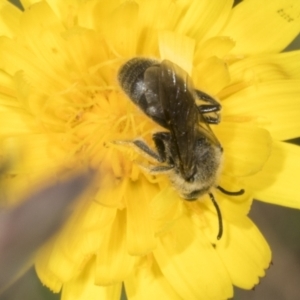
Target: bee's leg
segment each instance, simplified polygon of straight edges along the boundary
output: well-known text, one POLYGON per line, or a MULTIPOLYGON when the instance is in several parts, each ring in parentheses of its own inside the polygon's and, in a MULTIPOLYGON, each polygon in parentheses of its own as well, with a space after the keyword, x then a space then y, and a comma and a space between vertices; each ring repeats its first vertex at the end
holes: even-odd
POLYGON ((157 153, 150 148, 146 143, 140 140, 134 140, 133 142, 135 145, 137 147, 145 153, 152 158, 154 158, 157 162, 162 163, 166 163, 166 164, 148 167, 141 165, 140 166, 147 171, 152 174, 156 174, 167 173, 174 168, 173 162, 170 158, 170 143, 171 137, 170 133, 166 132, 158 132, 152 135, 153 140, 157 149, 157 153))
POLYGON ((197 97, 201 100, 210 104, 206 105, 202 105, 198 106, 201 107, 201 111, 202 113, 211 112, 216 112, 221 110, 221 105, 219 102, 209 95, 201 91, 197 90, 195 90, 197 97))
POLYGON ((149 147, 146 142, 140 139, 135 139, 137 140, 116 140, 111 142, 114 144, 128 146, 132 147, 143 156, 148 159, 151 159, 155 161, 156 162, 162 162, 160 155, 149 147))
POLYGON ((197 97, 201 100, 210 104, 205 104, 197 106, 200 113, 203 114, 203 116, 207 122, 207 123, 212 124, 218 124, 220 121, 220 116, 218 112, 221 110, 221 105, 213 98, 207 94, 201 91, 197 90, 195 90, 197 97), (207 113, 215 113, 215 117, 205 115, 207 113))
POLYGON ((154 175, 156 174, 160 174, 167 173, 174 168, 173 166, 169 165, 163 165, 155 166, 147 167, 149 166, 140 165, 141 168, 145 170, 149 173, 154 175))
POLYGON ((158 132, 154 134, 153 135, 153 140, 155 144, 157 150, 162 160, 161 162, 166 162, 170 165, 173 165, 173 162, 171 158, 170 148, 171 138, 171 134, 168 132, 158 132))
MULTIPOLYGON (((132 142, 139 150, 139 152, 145 156, 147 156, 155 160, 159 163, 161 163, 165 162, 165 154, 162 148, 160 148, 160 143, 159 141, 157 145, 157 141, 153 135, 153 139, 155 143, 158 153, 157 153, 150 148, 144 141, 140 140, 135 140, 132 142)), ((172 170, 174 166, 172 165, 168 165, 147 166, 140 164, 139 164, 141 168, 152 174, 158 174, 167 173, 171 170, 172 170)))
MULTIPOLYGON (((165 158, 164 160, 165 155, 161 147, 157 145, 160 145, 160 142, 157 142, 158 138, 157 141, 153 136, 153 139, 156 145, 158 150, 158 153, 153 150, 142 140, 138 140, 138 139, 131 141, 114 141, 114 143, 133 146, 140 154, 149 159, 149 158, 154 160, 158 163, 162 163, 165 162, 165 158)), ((175 167, 172 165, 166 165, 148 166, 141 164, 139 164, 140 167, 149 173, 154 174, 159 174, 166 173, 173 169, 175 167)), ((158 135, 161 133, 157 133, 158 135)), ((163 137, 163 132, 162 135, 163 137)))
POLYGON ((163 162, 163 160, 159 153, 157 153, 153 150, 142 140, 139 140, 137 139, 130 142, 138 149, 141 154, 147 157, 149 157, 153 159, 158 162, 163 162))
POLYGON ((203 117, 208 124, 214 124, 216 125, 220 123, 220 115, 217 113, 216 112, 214 117, 210 116, 203 115, 203 117))

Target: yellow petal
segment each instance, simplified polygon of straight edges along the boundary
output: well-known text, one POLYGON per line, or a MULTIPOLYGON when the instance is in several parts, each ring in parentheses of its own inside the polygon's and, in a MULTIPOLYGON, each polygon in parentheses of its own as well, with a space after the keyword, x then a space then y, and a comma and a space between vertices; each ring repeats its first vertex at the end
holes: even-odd
POLYGON ((176 190, 172 187, 170 187, 170 183, 168 181, 168 187, 162 188, 162 190, 152 199, 151 204, 151 213, 152 217, 155 221, 155 225, 156 233, 160 233, 165 231, 169 229, 176 220, 181 217, 182 213, 182 202, 176 190))
POLYGON ((24 8, 27 8, 33 4, 39 2, 39 0, 20 0, 21 3, 24 8))
POLYGON ((0 37, 0 48, 1 58, 0 65, 1 69, 12 76, 18 71, 25 68, 36 72, 40 75, 40 71, 36 69, 34 57, 29 51, 22 48, 16 46, 16 43, 5 37, 0 37))
POLYGON ((202 230, 197 230, 188 216, 182 216, 182 218, 176 221, 172 227, 170 232, 161 237, 157 247, 154 251, 154 256, 158 263, 159 267, 164 275, 170 283, 174 290, 184 299, 195 299, 199 300, 218 299, 226 299, 232 297, 232 287, 230 279, 226 270, 211 244, 206 237, 202 230))
POLYGON ((216 36, 218 37, 213 37, 207 40, 203 43, 198 43, 196 47, 196 51, 195 55, 194 60, 196 64, 208 58, 215 56, 219 58, 222 58, 234 47, 235 43, 230 37, 226 37, 216 36))
MULTIPOLYGON (((116 209, 104 207, 95 202, 90 202, 83 198, 82 204, 76 210, 69 221, 68 228, 62 231, 61 235, 58 239, 58 243, 61 242, 62 246, 62 252, 67 255, 68 262, 74 265, 69 269, 79 269, 86 257, 98 251, 100 242, 105 238, 104 235, 114 221, 116 214, 116 209)), ((60 262, 61 265, 64 264, 60 262)))
POLYGON ((281 140, 290 139, 299 136, 300 128, 300 120, 299 115, 300 103, 299 99, 300 91, 300 80, 275 80, 277 81, 257 82, 251 82, 251 85, 233 94, 223 102, 223 112, 224 120, 230 120, 238 122, 251 122, 270 131, 273 138, 281 140))
POLYGON ((178 1, 177 7, 181 13, 180 18, 175 26, 175 31, 189 36, 195 38, 200 41, 204 41, 204 40, 213 36, 222 28, 228 17, 230 13, 233 1, 229 0, 209 1, 210 0, 198 1, 192 0, 194 1, 178 1))
POLYGON ((97 6, 102 3, 99 3, 99 1, 87 1, 89 2, 81 3, 82 4, 80 8, 77 13, 79 14, 77 15, 78 21, 78 25, 81 27, 91 29, 95 29, 95 26, 94 17, 100 17, 97 12, 96 14, 97 6))
POLYGON ((0 71, 0 100, 1 106, 8 106, 19 107, 19 103, 17 103, 15 87, 15 83, 12 76, 9 75, 1 70, 0 71))
MULTIPOLYGON (((75 0, 77 1, 71 0, 63 0, 65 1, 57 0, 46 0, 47 3, 53 12, 58 16, 60 20, 64 20, 66 26, 69 27, 74 26, 75 20, 74 21, 76 14, 77 16, 77 10, 81 10, 81 1, 75 0)), ((35 0, 34 0, 30 0, 28 1, 35 2, 35 0)), ((27 1, 29 0, 24 0, 27 1)), ((30 9, 32 8, 31 6, 30 9)))
POLYGON ((197 65, 193 71, 194 85, 196 89, 204 91, 212 95, 215 95, 226 86, 230 83, 230 76, 228 72, 227 66, 224 61, 216 57, 211 57, 203 61, 197 65))
MULTIPOLYGON (((72 254, 72 256, 69 256, 70 249, 66 246, 66 241, 62 239, 62 237, 66 238, 67 235, 60 233, 58 240, 51 240, 45 245, 41 249, 35 259, 35 265, 36 271, 40 279, 47 287, 56 292, 60 291, 63 284, 73 278, 78 272, 86 262, 88 256, 82 252, 83 244, 80 244, 80 249, 76 249, 72 254), (79 258, 74 262, 73 257, 79 258)), ((67 240, 73 245, 73 241, 67 240)))
MULTIPOLYGON (((101 38, 91 31, 81 28, 74 28, 67 30, 62 22, 57 17, 46 2, 41 2, 31 7, 31 9, 23 13, 21 21, 21 26, 23 31, 18 41, 13 41, 3 38, 1 42, 1 54, 4 60, 0 62, 5 71, 13 75, 20 70, 24 71, 25 80, 35 87, 35 92, 46 93, 51 89, 51 94, 63 91, 66 93, 73 89, 72 83, 77 82, 83 77, 86 77, 90 67, 103 61, 103 49, 96 52, 91 51, 95 44, 103 42, 103 38, 101 38), (26 43, 26 47, 22 46, 26 43)), ((55 97, 62 96, 56 94, 55 97)))
POLYGON ((169 31, 163 31, 159 33, 159 46, 161 58, 162 60, 165 59, 169 60, 178 65, 190 75, 191 75, 193 58, 194 51, 195 45, 195 40, 185 36, 169 31))
POLYGON ((65 284, 62 291, 62 295, 61 300, 97 300, 101 299, 106 300, 119 300, 121 295, 121 283, 105 287, 95 285, 95 265, 96 263, 94 258, 92 258, 82 271, 79 276, 65 284))
POLYGON ((63 282, 52 272, 48 269, 47 263, 49 255, 49 251, 42 251, 38 256, 35 261, 35 269, 38 276, 42 283, 54 292, 56 293, 60 292, 63 285, 63 282))
POLYGON ((135 54, 136 50, 137 21, 138 17, 138 4, 133 1, 126 1, 116 9, 112 13, 109 19, 109 21, 104 28, 102 28, 106 37, 106 41, 115 53, 118 56, 129 57, 135 54), (126 26, 123 25, 126 24, 126 26))
MULTIPOLYGON (((62 22, 58 18, 46 2, 40 2, 40 3, 33 5, 30 10, 25 11, 22 16, 21 23, 22 30, 21 41, 27 45, 26 50, 30 48, 30 55, 27 59, 24 54, 18 54, 18 56, 24 60, 24 63, 31 62, 34 67, 44 71, 38 74, 47 74, 48 80, 57 81, 62 83, 66 81, 68 72, 66 66, 69 58, 67 52, 61 50, 64 50, 65 41, 61 35, 66 31, 62 22), (35 56, 33 60, 31 60, 31 55, 35 56)), ((24 69, 21 64, 19 68, 24 70, 27 73, 31 71, 30 66, 28 66, 24 69)))
POLYGON ((298 176, 300 168, 300 147, 282 142, 274 142, 271 156, 265 165, 262 171, 252 177, 246 178, 243 180, 245 186, 253 190, 255 198, 266 202, 294 208, 300 208, 299 189, 299 176, 298 176))
POLYGON ((127 180, 120 180, 114 176, 115 175, 108 171, 104 177, 100 179, 97 193, 95 196, 95 201, 100 204, 106 207, 117 207, 121 208, 125 205, 124 204, 123 196, 128 184, 127 180))
POLYGON ((157 192, 157 188, 154 186, 152 186, 147 182, 143 180, 137 180, 139 181, 129 183, 127 189, 126 198, 125 200, 127 204, 127 235, 128 253, 131 255, 144 255, 148 253, 155 248, 156 242, 154 235, 154 223, 151 215, 150 206, 150 201, 154 196, 157 192))
POLYGON ((115 209, 105 208, 94 202, 90 203, 83 199, 83 200, 72 215, 66 225, 55 239, 48 242, 39 252, 36 258, 36 269, 39 277, 45 285, 55 291, 57 291, 61 284, 71 280, 83 267, 86 263, 88 259, 98 251, 100 242, 105 238, 104 235, 113 222, 116 213, 115 209))
POLYGON ((65 31, 65 29, 62 23, 54 13, 50 7, 47 2, 40 2, 40 3, 33 5, 30 9, 25 11, 22 15, 21 22, 22 33, 21 38, 25 40, 25 42, 30 49, 35 53, 39 53, 43 44, 43 41, 40 41, 44 31, 46 31, 51 28, 54 33, 60 34, 65 31))
MULTIPOLYGON (((218 237, 221 228, 221 224, 217 214, 216 208, 208 194, 197 201, 193 202, 189 202, 185 204, 189 210, 190 217, 193 223, 199 230, 203 230, 207 238, 214 247, 219 244, 220 240, 218 237)), ((220 192, 216 190, 212 190, 211 192, 219 208, 221 213, 221 217, 223 225, 223 235, 221 239, 222 241, 223 236, 227 234, 227 223, 241 221, 239 220, 248 214, 253 199, 249 197, 249 192, 239 196, 231 196, 225 195, 220 192)))
POLYGON ((224 234, 222 238, 215 248, 223 261, 234 285, 244 289, 251 289, 259 283, 259 278, 265 276, 265 271, 269 266, 271 262, 271 252, 267 243, 262 235, 252 221, 245 217, 237 221, 226 222, 224 234))
POLYGON ((161 0, 155 0, 151 1, 151 3, 147 1, 139 1, 141 2, 140 9, 140 14, 141 22, 143 23, 144 27, 148 27, 163 28, 163 24, 171 22, 174 15, 173 15, 176 3, 175 3, 171 0, 159 1, 161 0), (171 11, 171 16, 170 14, 166 14, 166 10, 171 11), (165 18, 161 17, 165 15, 165 18))
POLYGON ((247 1, 243 1, 235 7, 227 25, 225 27, 220 34, 224 36, 230 36, 236 42, 236 46, 232 52, 236 54, 243 54, 247 55, 260 53, 279 52, 285 48, 299 33, 300 23, 300 2, 296 0, 283 0, 271 1, 249 0, 247 1))
POLYGON ((271 252, 269 247, 264 238, 257 228, 248 217, 239 215, 237 214, 235 218, 228 219, 226 211, 229 207, 223 207, 224 203, 221 203, 221 209, 223 216, 223 235, 220 240, 216 240, 216 236, 218 231, 218 222, 215 211, 204 209, 202 217, 200 214, 196 219, 194 215, 192 220, 200 229, 204 231, 211 243, 215 245, 215 249, 220 258, 223 262, 230 277, 233 285, 246 289, 252 289, 259 281, 259 277, 263 277, 265 275, 265 271, 269 266, 271 262, 271 252))
POLYGON ((115 220, 109 231, 105 233, 105 235, 100 245, 97 255, 95 278, 95 283, 99 285, 109 285, 117 283, 124 280, 132 271, 135 264, 137 260, 137 257, 131 256, 129 255, 127 250, 126 231, 126 212, 121 210, 117 215, 115 220))
POLYGON ((248 83, 252 81, 258 83, 266 81, 274 80, 291 79, 300 79, 300 51, 294 51, 290 52, 280 53, 278 54, 258 55, 240 60, 234 63, 229 66, 229 70, 231 78, 231 84, 235 84, 243 82, 248 83))
POLYGON ((7 144, 16 145, 16 149, 18 146, 23 152, 24 157, 20 163, 11 167, 10 172, 14 174, 20 174, 18 173, 26 174, 30 173, 32 177, 39 176, 45 172, 45 168, 49 172, 54 172, 61 167, 59 161, 64 155, 64 151, 55 145, 55 147, 51 147, 51 142, 47 135, 41 134, 23 134, 23 135, 7 137, 1 141, 3 147, 7 144))
POLYGON ((254 174, 262 169, 270 154, 272 142, 268 131, 250 125, 238 123, 222 122, 222 124, 213 128, 224 149, 224 156, 223 169, 222 173, 235 176, 248 176, 254 174))
MULTIPOLYGON (((233 192, 237 192, 244 188, 244 193, 240 195, 234 195, 232 196, 223 194, 220 190, 215 190, 213 193, 215 198, 221 210, 222 215, 225 219, 230 220, 238 218, 242 216, 246 216, 250 211, 253 200, 253 193, 251 190, 247 190, 240 181, 236 180, 236 178, 224 176, 222 174, 222 179, 219 183, 219 185, 228 191, 233 192)), ((214 213, 216 213, 216 210, 210 199, 207 199, 204 204, 214 213)), ((217 220, 214 221, 217 223, 217 220)))
POLYGON ((167 280, 160 271, 158 266, 154 259, 150 257, 147 265, 136 268, 133 275, 128 278, 125 282, 126 296, 131 300, 141 300, 139 299, 147 300, 160 299, 181 300, 182 298, 176 293, 167 280))
POLYGON ((14 5, 8 1, 1 1, 0 8, 0 17, 1 15, 0 21, 1 35, 3 35, 9 37, 14 37, 19 33, 20 27, 19 28, 20 20, 22 13, 20 9, 19 9, 14 5))
POLYGON ((30 125, 28 125, 32 122, 31 118, 21 110, 19 110, 15 108, 14 110, 10 109, 6 109, 5 106, 1 106, 0 111, 0 134, 2 138, 6 137, 19 135, 26 134, 30 134, 32 129, 30 125))
MULTIPOLYGON (((74 13, 78 11, 75 10, 79 9, 80 1, 68 0, 63 1, 57 0, 46 0, 47 4, 55 13, 62 20, 64 19, 70 21, 68 22, 73 22, 74 13)), ((25 9, 27 11, 33 7, 33 5, 42 2, 39 0, 20 0, 20 1, 25 9)))
MULTIPOLYGON (((47 91, 49 86, 55 87, 56 86, 62 88, 66 82, 67 77, 59 75, 54 70, 52 65, 50 69, 49 61, 45 61, 43 58, 39 60, 40 56, 35 55, 30 51, 26 48, 14 41, 10 40, 5 37, 0 37, 0 51, 1 57, 0 66, 2 70, 13 76, 20 70, 24 71, 24 77, 32 83, 39 91, 43 92, 47 91)), ((66 71, 62 72, 65 76, 66 71)), ((42 48, 36 48, 40 50, 42 48)))

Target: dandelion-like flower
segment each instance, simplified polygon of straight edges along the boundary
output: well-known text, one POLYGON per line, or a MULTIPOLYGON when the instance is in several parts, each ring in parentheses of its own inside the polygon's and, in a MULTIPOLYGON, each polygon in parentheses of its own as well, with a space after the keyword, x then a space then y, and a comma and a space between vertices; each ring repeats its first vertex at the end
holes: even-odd
POLYGON ((4 158, 12 145, 24 148, 24 160, 12 169, 6 183, 15 193, 9 197, 14 201, 44 176, 55 173, 62 168, 72 170, 74 166, 89 167, 100 171, 102 175, 92 197, 85 199, 75 211, 65 227, 40 250, 36 258, 36 270, 42 282, 55 292, 62 290, 62 299, 119 299, 123 281, 129 299, 227 299, 233 296, 233 285, 249 290, 258 283, 271 261, 271 252, 261 233, 247 216, 253 198, 290 207, 300 208, 296 176, 300 166, 299 148, 282 141, 299 136, 300 51, 278 54, 299 34, 300 6, 299 1, 270 1, 246 0, 232 9, 233 1, 177 1, 171 0, 101 1, 37 1, 23 0, 24 11, 19 10, 7 2, 1 4, 0 74, 1 112, 0 123, 1 154, 4 158), (215 188, 211 189, 221 210, 224 229, 222 238, 217 241, 218 217, 208 194, 193 202, 184 201, 171 186, 168 176, 161 174, 154 176, 144 171, 140 166, 141 155, 133 149, 113 142, 141 138, 151 146, 153 133, 161 130, 160 126, 148 117, 130 101, 119 85, 117 75, 121 66, 133 57, 143 57, 171 61, 186 71, 192 79, 195 87, 218 99, 222 106, 222 120, 220 124, 210 126, 224 148, 224 162, 217 183, 229 191, 245 190, 244 194, 232 197, 224 194, 215 188))

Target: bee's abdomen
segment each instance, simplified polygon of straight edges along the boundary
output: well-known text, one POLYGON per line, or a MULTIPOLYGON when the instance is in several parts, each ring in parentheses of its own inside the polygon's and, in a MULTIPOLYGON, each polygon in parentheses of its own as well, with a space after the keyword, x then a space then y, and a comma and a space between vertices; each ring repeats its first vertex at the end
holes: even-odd
POLYGON ((147 69, 151 66, 157 63, 156 61, 149 59, 138 58, 134 58, 125 63, 121 68, 119 72, 118 78, 120 85, 124 91, 134 102, 138 103, 145 91, 144 74, 147 69))

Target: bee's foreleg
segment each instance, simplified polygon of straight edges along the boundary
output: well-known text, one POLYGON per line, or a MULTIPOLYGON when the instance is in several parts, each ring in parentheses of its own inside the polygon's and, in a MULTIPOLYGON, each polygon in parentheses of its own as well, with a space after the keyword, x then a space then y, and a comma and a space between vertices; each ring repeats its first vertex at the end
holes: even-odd
POLYGON ((167 173, 174 168, 174 166, 168 165, 149 166, 144 166, 146 165, 139 164, 140 167, 149 173, 154 175, 156 174, 160 174, 167 173))
POLYGON ((162 162, 160 155, 150 148, 146 143, 146 142, 140 139, 135 139, 137 140, 116 140, 111 143, 113 143, 118 145, 122 145, 129 146, 135 149, 135 151, 136 151, 146 158, 154 160, 156 162, 162 162))
POLYGON ((158 162, 163 162, 163 160, 159 153, 156 152, 147 145, 147 143, 142 140, 138 139, 136 139, 131 142, 135 147, 142 155, 153 159, 158 162))
POLYGON ((146 142, 141 139, 129 140, 119 140, 112 142, 120 145, 127 145, 133 147, 143 156, 148 159, 151 159, 158 163, 166 163, 166 165, 162 164, 162 165, 146 167, 140 164, 142 168, 153 174, 165 173, 174 168, 173 163, 171 159, 170 148, 170 144, 171 136, 169 132, 158 132, 153 134, 153 139, 157 152, 150 148, 146 142))

